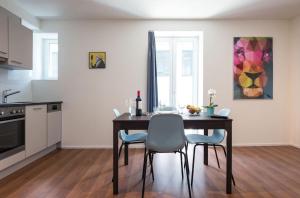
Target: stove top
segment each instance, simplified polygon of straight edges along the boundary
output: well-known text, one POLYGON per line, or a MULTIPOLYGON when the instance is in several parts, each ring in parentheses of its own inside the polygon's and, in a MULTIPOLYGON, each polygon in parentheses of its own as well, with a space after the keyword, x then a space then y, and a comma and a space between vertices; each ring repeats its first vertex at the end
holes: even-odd
POLYGON ((0 107, 0 118, 10 117, 14 116, 18 116, 25 115, 25 106, 17 106, 13 107, 0 107))

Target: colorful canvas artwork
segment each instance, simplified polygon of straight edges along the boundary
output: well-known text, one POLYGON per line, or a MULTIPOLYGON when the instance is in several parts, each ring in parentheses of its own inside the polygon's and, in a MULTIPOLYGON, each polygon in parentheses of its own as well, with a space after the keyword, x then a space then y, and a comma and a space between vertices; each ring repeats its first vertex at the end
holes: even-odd
POLYGON ((234 99, 273 99, 273 39, 270 37, 234 37, 234 64, 233 68, 234 76, 234 99))
POLYGON ((89 67, 90 69, 105 68, 106 66, 106 53, 104 52, 89 52, 89 67))

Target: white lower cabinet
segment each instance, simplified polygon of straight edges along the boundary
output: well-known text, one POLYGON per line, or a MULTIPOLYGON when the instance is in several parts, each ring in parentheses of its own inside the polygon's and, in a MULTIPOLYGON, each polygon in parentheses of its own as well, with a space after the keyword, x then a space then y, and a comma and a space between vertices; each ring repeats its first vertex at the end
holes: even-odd
POLYGON ((47 148, 47 117, 47 105, 35 105, 33 106, 26 106, 25 127, 25 145, 26 157, 28 157, 43 150, 43 149, 47 148))
POLYGON ((49 112, 47 116, 48 116, 48 147, 53 145, 61 141, 62 131, 62 112, 60 111, 57 111, 53 112, 49 112))

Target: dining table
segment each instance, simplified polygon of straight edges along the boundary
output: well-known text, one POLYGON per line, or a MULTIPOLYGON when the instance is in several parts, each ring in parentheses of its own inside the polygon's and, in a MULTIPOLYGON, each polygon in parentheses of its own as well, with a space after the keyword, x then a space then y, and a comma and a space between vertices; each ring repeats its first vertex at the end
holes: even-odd
MULTIPOLYGON (((231 195, 232 191, 232 185, 231 181, 232 171, 232 124, 233 120, 229 118, 215 118, 201 114, 199 115, 181 114, 183 119, 185 129, 200 129, 204 130, 204 135, 208 135, 208 130, 213 129, 224 129, 226 132, 226 148, 227 152, 226 165, 226 193, 231 195)), ((124 113, 113 120, 113 194, 119 194, 119 167, 118 152, 119 138, 118 134, 120 130, 125 130, 126 134, 130 130, 147 130, 151 116, 156 113, 147 113, 141 116, 136 116, 129 113, 124 113)), ((204 164, 208 166, 208 145, 204 144, 204 164)), ((125 153, 124 157, 125 165, 128 165, 128 147, 126 144, 124 150, 125 153)))

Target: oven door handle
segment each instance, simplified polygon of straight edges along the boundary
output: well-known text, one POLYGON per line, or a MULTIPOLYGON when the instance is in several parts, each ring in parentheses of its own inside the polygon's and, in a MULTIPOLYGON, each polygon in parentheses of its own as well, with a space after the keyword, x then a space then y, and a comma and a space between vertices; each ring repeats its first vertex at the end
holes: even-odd
POLYGON ((11 123, 12 122, 25 120, 25 118, 17 118, 19 119, 14 119, 10 120, 0 121, 0 124, 11 123))

